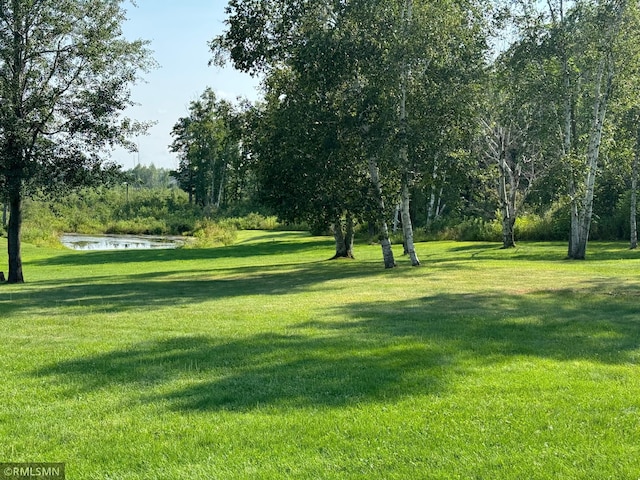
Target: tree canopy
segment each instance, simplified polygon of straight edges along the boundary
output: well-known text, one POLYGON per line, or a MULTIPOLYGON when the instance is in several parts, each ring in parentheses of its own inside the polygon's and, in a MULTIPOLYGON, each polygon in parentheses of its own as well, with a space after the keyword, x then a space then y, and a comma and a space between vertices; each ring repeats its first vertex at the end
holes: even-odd
POLYGON ((153 66, 144 40, 128 41, 123 37, 121 26, 126 14, 119 0, 2 0, 0 6, 0 192, 10 207, 8 254, 9 258, 8 282, 17 283, 23 282, 20 248, 21 209, 24 197, 38 191, 51 191, 105 181, 118 168, 107 160, 109 148, 119 145, 131 148, 130 136, 145 130, 145 125, 123 117, 122 113, 131 103, 129 88, 137 79, 138 72, 153 66))

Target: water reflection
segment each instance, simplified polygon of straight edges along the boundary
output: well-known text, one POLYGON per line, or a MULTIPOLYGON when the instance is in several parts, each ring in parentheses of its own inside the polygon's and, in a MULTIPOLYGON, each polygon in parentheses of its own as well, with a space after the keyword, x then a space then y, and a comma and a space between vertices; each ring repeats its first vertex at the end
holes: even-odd
POLYGON ((76 250, 112 250, 135 249, 170 249, 183 245, 184 242, 179 238, 173 237, 138 236, 130 235, 93 235, 71 234, 64 234, 61 238, 61 243, 67 247, 76 250))

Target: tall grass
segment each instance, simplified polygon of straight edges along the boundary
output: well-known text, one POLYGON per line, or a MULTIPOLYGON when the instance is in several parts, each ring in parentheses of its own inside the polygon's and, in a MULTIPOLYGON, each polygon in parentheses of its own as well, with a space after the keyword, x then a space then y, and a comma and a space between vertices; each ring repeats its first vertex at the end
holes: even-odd
POLYGON ((211 479, 346 478, 635 479, 640 477, 640 336, 638 302, 640 258, 623 244, 593 243, 588 262, 564 262, 565 243, 523 243, 513 250, 499 250, 500 244, 441 242, 416 245, 424 266, 413 270, 405 258, 399 258, 400 268, 388 271, 381 266, 379 246, 356 245, 357 261, 326 262, 334 253, 331 239, 296 232, 238 231, 234 245, 192 250, 104 252, 76 252, 24 246, 25 286, 0 285, 0 341, 3 346, 0 374, 0 457, 5 461, 65 461, 69 479, 211 479))

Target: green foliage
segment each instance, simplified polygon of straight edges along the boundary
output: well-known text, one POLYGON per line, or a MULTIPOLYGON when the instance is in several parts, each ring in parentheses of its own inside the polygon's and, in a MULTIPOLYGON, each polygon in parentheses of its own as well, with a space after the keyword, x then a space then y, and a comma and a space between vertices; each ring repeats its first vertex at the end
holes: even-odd
POLYGON ((131 187, 138 188, 143 187, 149 189, 161 189, 171 187, 175 180, 171 178, 171 173, 169 169, 162 168, 158 168, 153 164, 148 166, 139 164, 125 173, 125 178, 131 187))
POLYGON ((87 189, 53 200, 40 199, 27 202, 23 237, 25 241, 30 241, 39 236, 55 236, 62 232, 93 234, 107 233, 120 234, 166 234, 179 235, 193 230, 196 222, 201 216, 201 209, 189 204, 185 193, 175 189, 135 189, 122 186, 111 189, 87 189))
MULTIPOLYGON (((189 245, 200 247, 233 243, 236 230, 274 230, 284 228, 275 216, 267 216, 253 212, 241 217, 211 216, 197 206, 189 203, 186 192, 176 189, 136 189, 120 186, 112 189, 88 189, 62 197, 54 201, 42 199, 29 201, 26 205, 23 238, 25 242, 41 245, 58 245, 60 233, 108 234, 193 235, 196 240, 189 245)), ((302 225, 298 228, 303 230, 307 227, 302 225)))
POLYGON ((420 240, 445 240, 468 241, 487 241, 496 242, 501 240, 501 226, 497 220, 489 221, 480 218, 468 218, 449 226, 445 225, 428 233, 420 229, 417 230, 416 238, 420 240))
POLYGON ((204 248, 222 245, 229 245, 233 244, 237 237, 237 229, 230 223, 219 223, 209 219, 197 221, 193 234, 194 240, 186 245, 188 247, 204 248))
POLYGON ((174 140, 169 148, 179 156, 179 168, 171 173, 181 188, 189 193, 189 198, 199 206, 220 208, 227 197, 236 203, 244 198, 244 182, 239 178, 245 176, 246 170, 241 152, 240 131, 238 126, 242 121, 242 114, 228 101, 218 99, 211 88, 207 88, 199 99, 191 102, 188 116, 180 118, 174 126, 171 133, 174 140))
POLYGON ((219 223, 231 226, 239 230, 275 230, 281 226, 276 216, 264 216, 257 213, 253 212, 243 217, 232 217, 221 219, 219 223))
POLYGON ((53 214, 45 202, 29 201, 25 203, 23 215, 30 220, 23 222, 22 231, 22 240, 27 243, 40 246, 48 246, 46 247, 60 246, 59 235, 66 231, 65 222, 61 219, 53 214))

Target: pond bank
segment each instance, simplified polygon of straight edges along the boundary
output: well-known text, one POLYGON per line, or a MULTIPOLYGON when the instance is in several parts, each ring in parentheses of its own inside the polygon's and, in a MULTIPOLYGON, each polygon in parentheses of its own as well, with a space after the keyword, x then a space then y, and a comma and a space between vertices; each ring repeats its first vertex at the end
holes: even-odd
POLYGON ((184 237, 174 236, 127 235, 90 235, 66 233, 61 236, 60 241, 65 247, 76 250, 116 250, 139 249, 173 249, 184 245, 185 241, 184 237))

